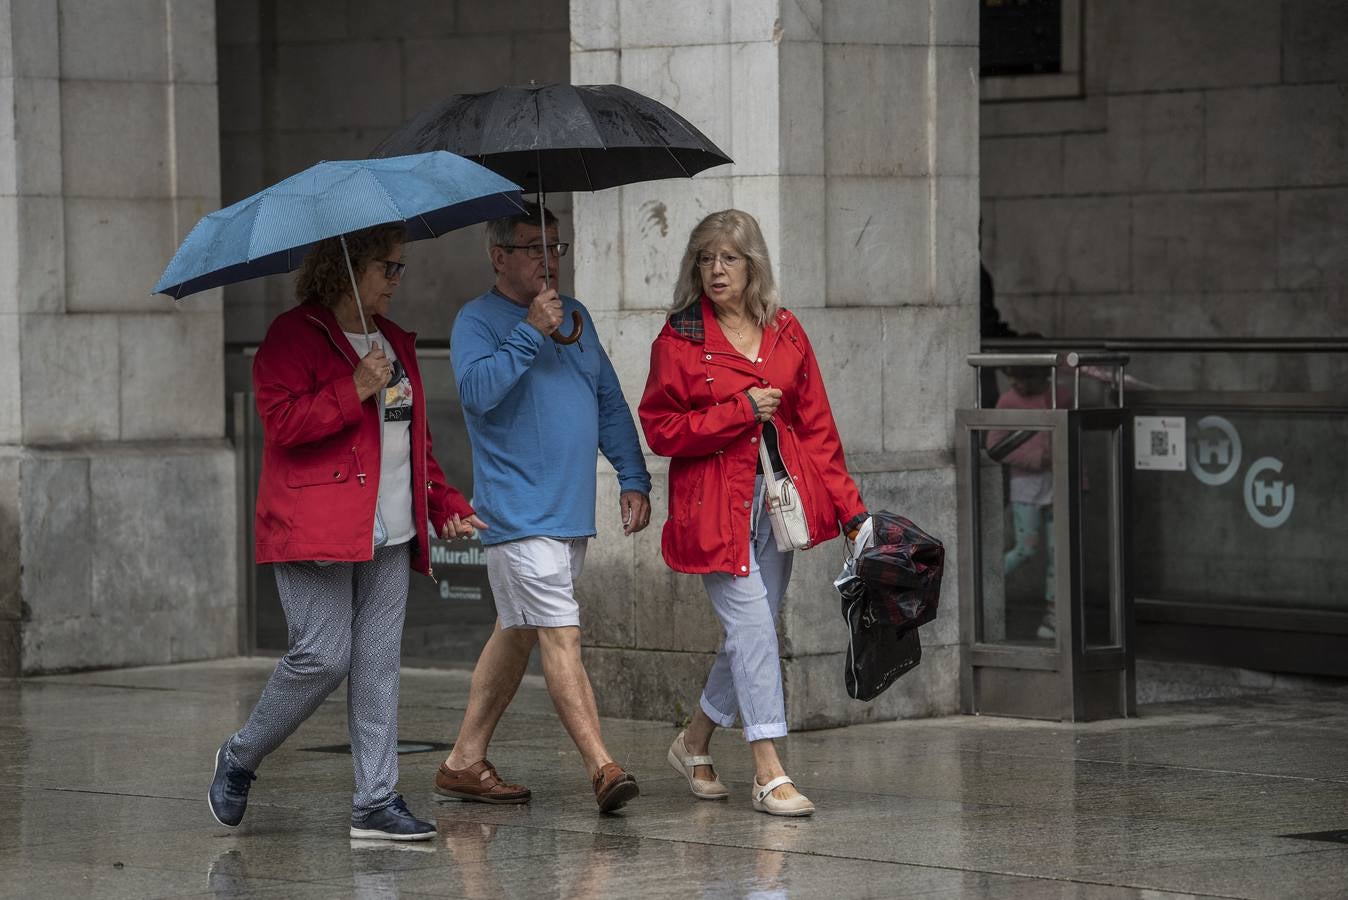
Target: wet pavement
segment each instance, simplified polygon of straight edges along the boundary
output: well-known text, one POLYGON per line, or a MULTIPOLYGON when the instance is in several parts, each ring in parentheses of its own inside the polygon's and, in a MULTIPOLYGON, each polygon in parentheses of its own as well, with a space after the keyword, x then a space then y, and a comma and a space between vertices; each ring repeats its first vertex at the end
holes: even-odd
MULTIPOLYGON (((820 810, 812 819, 774 819, 750 809, 750 757, 737 732, 722 732, 711 748, 733 796, 726 802, 698 801, 663 759, 676 730, 670 723, 604 720, 609 749, 641 780, 642 797, 618 815, 599 816, 577 756, 553 714, 542 680, 530 676, 498 732, 490 755, 506 779, 530 785, 536 798, 526 807, 434 802, 428 789, 442 751, 403 754, 401 788, 414 812, 437 821, 438 839, 418 846, 351 840, 346 836, 351 786, 350 756, 318 749, 346 743, 344 690, 340 690, 260 769, 243 826, 233 831, 213 822, 204 800, 216 746, 244 719, 274 663, 263 659, 244 659, 0 682, 0 897, 457 898, 799 897, 1162 898, 1172 897, 1341 898, 1348 896, 1348 844, 1287 835, 1348 831, 1348 690, 1340 688, 1143 706, 1139 719, 1074 726, 965 716, 793 734, 783 745, 784 764, 820 810)), ((400 716, 403 742, 452 741, 468 690, 466 673, 405 669, 400 716)))

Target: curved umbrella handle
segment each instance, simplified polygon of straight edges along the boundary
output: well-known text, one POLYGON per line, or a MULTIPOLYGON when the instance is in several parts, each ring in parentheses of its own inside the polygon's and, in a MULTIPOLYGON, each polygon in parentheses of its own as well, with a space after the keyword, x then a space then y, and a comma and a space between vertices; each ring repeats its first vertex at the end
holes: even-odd
POLYGON ((551 336, 554 341, 561 345, 569 345, 574 343, 579 340, 582 335, 584 326, 582 317, 578 310, 573 310, 572 315, 573 331, 569 336, 563 335, 558 331, 554 331, 551 336))

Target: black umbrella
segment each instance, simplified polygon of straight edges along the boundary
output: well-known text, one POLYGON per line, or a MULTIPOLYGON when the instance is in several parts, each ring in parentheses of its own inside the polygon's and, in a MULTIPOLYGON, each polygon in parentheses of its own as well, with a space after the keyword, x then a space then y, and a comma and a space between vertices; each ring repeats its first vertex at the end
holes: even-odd
MULTIPOLYGON (((426 109, 392 133, 372 151, 371 157, 396 156, 436 149, 448 150, 473 160, 519 184, 524 191, 539 193, 541 219, 544 191, 591 191, 644 181, 691 176, 707 168, 733 161, 692 125, 663 104, 619 85, 532 85, 500 88, 486 93, 456 95, 426 109)), ((572 343, 580 337, 582 324, 579 313, 573 313, 574 333, 568 337, 553 336, 559 343, 572 343)))

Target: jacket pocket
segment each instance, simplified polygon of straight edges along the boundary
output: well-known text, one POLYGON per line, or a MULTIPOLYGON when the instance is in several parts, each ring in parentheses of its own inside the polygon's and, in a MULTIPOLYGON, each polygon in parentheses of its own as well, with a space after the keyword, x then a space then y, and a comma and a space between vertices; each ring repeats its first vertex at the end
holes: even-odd
POLYGON ((670 483, 671 505, 674 519, 680 523, 687 523, 695 520, 702 500, 705 465, 701 463, 695 463, 681 468, 676 472, 671 468, 670 483))
POLYGON ((291 468, 287 473, 287 487, 295 488, 347 482, 351 465, 347 463, 334 463, 326 465, 316 465, 291 468))

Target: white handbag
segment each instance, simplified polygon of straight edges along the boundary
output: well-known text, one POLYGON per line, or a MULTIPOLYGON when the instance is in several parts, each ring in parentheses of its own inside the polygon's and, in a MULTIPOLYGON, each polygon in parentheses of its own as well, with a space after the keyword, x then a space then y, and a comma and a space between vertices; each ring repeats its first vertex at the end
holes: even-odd
POLYGON ((765 441, 760 438, 759 451, 769 515, 778 551, 802 550, 810 548, 812 544, 805 517, 805 512, 795 485, 789 476, 780 480, 776 478, 765 441))

